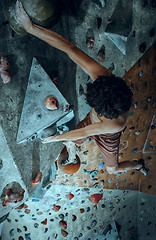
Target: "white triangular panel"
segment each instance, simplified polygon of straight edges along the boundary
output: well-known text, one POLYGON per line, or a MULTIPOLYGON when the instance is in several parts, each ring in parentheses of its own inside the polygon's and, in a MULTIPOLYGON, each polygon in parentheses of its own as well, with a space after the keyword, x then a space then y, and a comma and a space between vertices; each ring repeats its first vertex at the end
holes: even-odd
POLYGON ((127 40, 127 37, 120 35, 112 33, 106 33, 105 31, 106 36, 115 44, 124 55, 126 55, 127 40))
POLYGON ((65 106, 69 104, 66 100, 55 85, 41 66, 35 58, 33 58, 33 60, 30 72, 28 84, 22 112, 17 137, 17 142, 19 143, 30 138, 33 135, 38 133, 49 126, 55 123, 59 120, 63 118, 65 116, 69 114, 70 113, 65 112, 65 106), (46 108, 45 105, 45 101, 48 96, 52 96, 56 98, 57 99, 59 104, 59 108, 56 110, 51 111, 46 108))

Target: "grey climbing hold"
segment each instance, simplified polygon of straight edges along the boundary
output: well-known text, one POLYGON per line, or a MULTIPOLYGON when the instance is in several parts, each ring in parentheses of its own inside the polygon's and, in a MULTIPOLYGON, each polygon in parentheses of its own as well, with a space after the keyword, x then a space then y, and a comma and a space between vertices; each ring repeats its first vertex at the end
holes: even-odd
POLYGON ((135 135, 140 135, 141 132, 139 131, 141 130, 137 131, 136 130, 135 135))
POLYGON ((0 171, 3 167, 3 162, 1 158, 0 161, 0 171))
POLYGON ((98 173, 98 172, 99 171, 95 170, 91 172, 90 173, 90 178, 93 180, 96 176, 98 173))
POLYGON ((138 108, 138 103, 136 102, 135 101, 134 106, 135 109, 138 108))

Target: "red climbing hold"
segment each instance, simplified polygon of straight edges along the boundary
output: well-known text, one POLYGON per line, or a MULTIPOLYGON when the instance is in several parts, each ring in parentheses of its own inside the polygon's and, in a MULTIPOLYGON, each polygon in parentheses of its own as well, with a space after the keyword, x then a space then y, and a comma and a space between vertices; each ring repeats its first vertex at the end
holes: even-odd
POLYGON ((72 221, 75 221, 77 218, 75 215, 72 215, 72 221))
POLYGON ((75 197, 74 196, 72 193, 70 193, 65 196, 70 200, 75 197))
POLYGON ((67 228, 67 223, 65 221, 61 220, 59 223, 59 224, 61 228, 61 229, 66 230, 67 228))
POLYGON ((82 207, 80 210, 81 213, 84 213, 85 211, 82 207))
POLYGON ((59 211, 61 207, 62 206, 56 205, 54 203, 53 207, 55 212, 59 211))
POLYGON ((89 200, 94 204, 98 204, 98 202, 102 199, 103 195, 104 194, 95 193, 97 194, 94 194, 90 195, 89 200))

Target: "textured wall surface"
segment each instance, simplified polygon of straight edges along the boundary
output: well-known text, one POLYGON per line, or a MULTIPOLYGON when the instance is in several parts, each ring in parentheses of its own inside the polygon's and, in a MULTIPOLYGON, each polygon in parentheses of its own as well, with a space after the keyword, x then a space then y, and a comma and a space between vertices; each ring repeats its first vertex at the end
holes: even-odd
MULTIPOLYGON (((57 76, 58 88, 69 103, 73 105, 75 118, 68 126, 72 129, 86 115, 90 108, 85 102, 86 83, 91 81, 86 73, 78 67, 63 53, 30 35, 22 37, 13 32, 8 23, 4 9, 5 1, 0 1, 0 57, 6 56, 10 64, 9 72, 11 76, 11 81, 5 85, 0 78, 0 116, 1 136, 0 143, 2 153, 0 157, 0 193, 1 197, 5 196, 5 191, 12 186, 12 181, 16 183, 14 189, 18 192, 23 188, 25 192, 23 201, 17 205, 28 203, 28 207, 23 204, 24 209, 12 211, 3 225, 3 239, 34 239, 37 233, 42 240, 44 235, 47 239, 91 239, 104 238, 102 232, 108 224, 115 220, 122 226, 119 234, 122 239, 131 239, 154 240, 156 223, 152 220, 156 210, 154 205, 156 190, 156 179, 155 175, 156 167, 155 161, 156 151, 156 100, 155 96, 156 88, 155 76, 156 72, 156 47, 154 43, 156 39, 155 29, 156 15, 156 4, 155 0, 144 1, 140 0, 127 4, 127 0, 115 0, 111 1, 97 0, 68 1, 62 0, 62 15, 60 20, 53 29, 78 46, 85 52, 117 75, 123 77, 134 93, 134 100, 126 130, 121 138, 119 161, 135 159, 144 159, 146 168, 150 170, 147 177, 136 171, 115 175, 111 175, 106 172, 104 163, 99 151, 93 140, 84 143, 78 150, 81 161, 81 166, 78 172, 73 175, 65 175, 58 169, 55 177, 55 159, 64 145, 60 143, 41 144, 39 140, 20 144, 16 143, 17 134, 30 72, 33 56, 37 59, 52 80, 57 76), (59 218, 58 213, 70 216, 68 220, 67 237, 63 236, 59 224, 59 218), (96 206, 88 201, 88 196, 93 193, 103 194, 102 200, 96 206), (37 171, 41 171, 43 175, 43 180, 37 189, 31 183, 37 171), (72 192, 77 199, 73 198, 68 206, 64 192, 72 192), (52 209, 57 202, 61 207, 60 212, 56 212, 52 209), (73 222, 71 217, 74 211, 78 221, 73 222), (34 192, 34 198, 26 202, 28 196, 32 196, 34 192), (128 192, 124 190, 136 190, 139 192, 128 192), (86 212, 80 213, 80 208, 84 208, 86 212), (79 191, 88 193, 78 195, 79 191), (102 216, 105 209, 106 204, 106 215, 102 216), (5 166, 9 167, 6 175, 5 166), (92 212, 86 211, 89 206, 92 212), (137 208, 137 214, 132 213, 137 208), (56 232, 53 231, 55 222, 56 232), (119 208, 117 202, 122 203, 119 208), (50 192, 46 191, 51 187, 50 192), (35 212, 42 212, 40 215, 35 212), (50 199, 51 203, 46 199, 50 199)), ((2 206, 2 201, 0 201, 0 211, 2 216, 8 213, 10 209, 2 206)), ((0 218, 0 223, 6 218, 0 218)))

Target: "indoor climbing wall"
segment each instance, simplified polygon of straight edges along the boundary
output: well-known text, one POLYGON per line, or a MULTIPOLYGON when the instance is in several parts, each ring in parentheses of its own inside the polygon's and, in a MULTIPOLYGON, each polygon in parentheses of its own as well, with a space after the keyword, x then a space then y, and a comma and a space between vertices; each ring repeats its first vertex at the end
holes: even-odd
POLYGON ((145 194, 134 191, 108 190, 98 190, 94 188, 88 188, 65 186, 57 186, 53 185, 47 192, 44 198, 45 199, 31 198, 18 208, 12 211, 2 227, 2 240, 35 240, 37 235, 37 240, 44 240, 42 239, 52 240, 56 239, 60 240, 64 239, 69 240, 101 240, 105 239, 109 240, 114 239, 131 239, 135 240, 142 239, 148 239, 153 240, 156 233, 155 223, 155 216, 154 211, 156 206, 155 197, 151 195, 150 197, 145 194), (150 208, 147 206, 150 199, 150 208), (147 217, 143 218, 146 213, 147 217))
POLYGON ((66 175, 59 170, 56 177, 55 184, 60 184, 77 186, 101 188, 116 189, 124 189, 135 190, 156 195, 156 177, 155 179, 156 164, 155 160, 156 154, 156 120, 155 116, 156 110, 156 95, 155 97, 156 85, 155 79, 156 73, 156 45, 154 44, 146 53, 132 68, 129 72, 125 74, 123 78, 126 82, 133 92, 133 105, 131 109, 131 115, 128 121, 126 130, 122 136, 120 145, 119 160, 120 161, 136 159, 143 159, 148 173, 147 177, 135 170, 132 170, 126 173, 120 173, 116 175, 108 174, 105 169, 105 165, 102 158, 99 150, 93 139, 89 139, 77 148, 77 154, 80 156, 81 162, 80 170, 72 175, 66 175))

